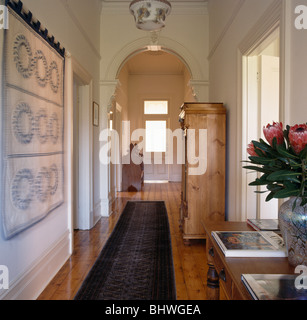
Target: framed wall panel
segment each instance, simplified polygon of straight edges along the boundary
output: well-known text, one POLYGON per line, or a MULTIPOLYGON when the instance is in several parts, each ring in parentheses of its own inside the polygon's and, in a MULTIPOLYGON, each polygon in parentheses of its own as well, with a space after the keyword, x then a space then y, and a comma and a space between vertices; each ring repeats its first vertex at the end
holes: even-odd
POLYGON ((63 161, 64 153, 64 58, 54 46, 54 38, 49 38, 48 31, 39 30, 39 24, 38 20, 35 25, 31 22, 32 14, 24 15, 16 4, 12 3, 8 6, 9 18, 9 24, 4 33, 4 78, 2 91, 3 95, 1 110, 2 128, 2 144, 1 197, 1 213, 4 238, 9 239, 33 225, 44 218, 55 209, 62 205, 64 200, 64 165, 63 161))

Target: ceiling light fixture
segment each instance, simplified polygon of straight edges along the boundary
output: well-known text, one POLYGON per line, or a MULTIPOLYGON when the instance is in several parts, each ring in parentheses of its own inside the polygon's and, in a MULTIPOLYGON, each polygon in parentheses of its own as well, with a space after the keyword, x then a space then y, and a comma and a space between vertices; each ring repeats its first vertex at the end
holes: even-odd
POLYGON ((165 26, 165 22, 166 16, 170 15, 171 9, 171 5, 169 1, 165 0, 135 0, 130 3, 129 10, 134 15, 136 26, 139 29, 147 31, 155 31, 159 30, 165 26))

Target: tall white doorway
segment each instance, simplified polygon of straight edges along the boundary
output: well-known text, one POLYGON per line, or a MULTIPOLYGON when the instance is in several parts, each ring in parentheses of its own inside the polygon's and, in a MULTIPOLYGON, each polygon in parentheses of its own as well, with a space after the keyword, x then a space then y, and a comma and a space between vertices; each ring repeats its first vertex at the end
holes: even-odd
POLYGON ((169 181, 169 166, 166 162, 167 142, 167 130, 169 127, 169 119, 168 100, 163 100, 159 101, 155 100, 148 100, 144 102, 145 142, 144 151, 144 178, 145 182, 150 181, 169 181))
POLYGON ((93 209, 93 142, 92 113, 92 77, 76 60, 72 58, 72 71, 71 80, 73 88, 72 96, 73 100, 72 132, 73 138, 72 181, 72 228, 86 230, 94 226, 95 220, 93 209))
MULTIPOLYGON (((254 140, 265 139, 263 133, 263 127, 269 124, 280 121, 280 105, 279 101, 280 93, 280 47, 279 27, 273 32, 251 52, 243 58, 243 128, 242 132, 244 141, 242 153, 245 159, 249 158, 246 152, 247 144, 254 140)), ((247 218, 270 219, 276 219, 278 215, 278 199, 273 199, 266 203, 267 193, 255 193, 255 191, 266 191, 266 186, 256 187, 247 186, 250 182, 254 181, 259 173, 244 170, 242 183, 245 196, 243 200, 245 204, 247 218)))
POLYGON ((79 80, 74 76, 73 83, 73 174, 74 180, 72 188, 73 188, 73 200, 74 198, 73 205, 73 229, 79 229, 79 223, 80 205, 79 201, 80 197, 79 190, 79 172, 80 168, 79 163, 79 120, 80 98, 80 88, 81 84, 79 80))

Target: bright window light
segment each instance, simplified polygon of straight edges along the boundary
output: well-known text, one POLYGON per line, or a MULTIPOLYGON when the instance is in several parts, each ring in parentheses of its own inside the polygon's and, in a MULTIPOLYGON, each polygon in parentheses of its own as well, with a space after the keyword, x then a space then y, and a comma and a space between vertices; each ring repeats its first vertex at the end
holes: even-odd
POLYGON ((168 101, 145 101, 144 104, 144 113, 148 115, 163 114, 168 114, 168 101))
POLYGON ((146 121, 146 152, 166 152, 166 121, 146 121))

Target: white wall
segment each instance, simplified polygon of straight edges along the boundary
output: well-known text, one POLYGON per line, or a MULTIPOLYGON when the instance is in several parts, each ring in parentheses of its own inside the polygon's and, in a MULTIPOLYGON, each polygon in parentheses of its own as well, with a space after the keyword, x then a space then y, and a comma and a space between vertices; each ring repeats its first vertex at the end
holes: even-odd
POLYGON ((227 184, 226 214, 229 220, 240 220, 246 213, 241 213, 240 182, 240 171, 242 167, 240 154, 241 144, 240 128, 242 127, 241 118, 241 72, 239 56, 239 51, 243 41, 248 42, 246 38, 252 30, 254 36, 259 30, 253 26, 263 27, 258 23, 268 12, 274 15, 274 11, 269 11, 273 8, 281 7, 281 66, 282 82, 281 103, 284 108, 283 119, 288 123, 303 122, 307 120, 306 93, 307 80, 306 75, 307 30, 298 31, 294 27, 294 7, 304 1, 294 0, 285 1, 279 0, 209 0, 208 7, 210 19, 210 51, 209 55, 210 73, 210 88, 209 92, 210 100, 224 102, 227 109, 227 184))
MULTIPOLYGON (((7 241, 0 237, 0 265, 6 265, 9 269, 10 290, 0 290, 0 299, 35 299, 71 254, 70 214, 69 209, 71 204, 67 202, 68 196, 67 192, 70 184, 68 180, 69 167, 65 167, 65 178, 65 204, 53 212, 46 218, 32 227, 7 241)), ((81 0, 23 0, 24 6, 32 12, 34 17, 39 19, 41 23, 72 55, 92 77, 93 85, 93 100, 99 101, 99 75, 100 49, 99 45, 100 37, 100 1, 96 0, 85 1, 81 0)), ((94 144, 94 177, 99 176, 98 153, 98 128, 94 132, 94 142, 88 142, 94 144)), ((99 181, 94 180, 94 203, 99 201, 99 181)), ((66 118, 65 124, 67 129, 71 120, 66 118)), ((66 161, 70 150, 65 149, 66 161)), ((73 88, 64 88, 68 90, 73 88)))
POLYGON ((299 0, 291 0, 289 4, 289 8, 288 12, 290 25, 288 28, 290 40, 290 44, 288 49, 290 49, 290 59, 289 64, 291 68, 290 79, 291 83, 289 104, 290 108, 289 115, 289 124, 292 125, 299 124, 307 122, 307 108, 306 104, 307 98, 307 49, 307 29, 297 30, 294 25, 294 22, 298 15, 293 13, 298 5, 306 5, 305 14, 305 18, 304 22, 306 27, 307 21, 307 2, 299 0))

